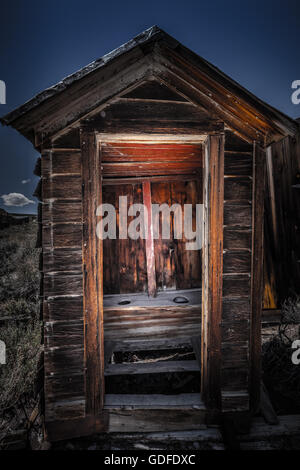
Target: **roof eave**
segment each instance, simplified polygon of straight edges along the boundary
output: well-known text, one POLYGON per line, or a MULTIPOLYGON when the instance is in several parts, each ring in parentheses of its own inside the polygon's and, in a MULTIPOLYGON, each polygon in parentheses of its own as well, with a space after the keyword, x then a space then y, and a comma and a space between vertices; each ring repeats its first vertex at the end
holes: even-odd
POLYGON ((72 85, 90 74, 99 70, 124 54, 131 51, 139 46, 145 45, 150 42, 161 42, 174 50, 186 60, 191 62, 201 70, 205 70, 216 81, 221 81, 225 89, 229 89, 231 93, 235 95, 253 108, 258 110, 259 113, 274 124, 274 135, 278 134, 287 135, 294 135, 300 131, 299 123, 283 113, 255 96, 221 71, 216 67, 187 48, 156 26, 152 26, 131 40, 109 53, 86 66, 80 70, 70 75, 55 85, 43 91, 30 100, 1 118, 0 121, 3 125, 12 126, 28 139, 34 143, 34 137, 32 129, 28 125, 28 130, 18 124, 19 120, 27 114, 29 123, 30 121, 29 115, 34 116, 34 111, 50 99, 56 97, 72 85))

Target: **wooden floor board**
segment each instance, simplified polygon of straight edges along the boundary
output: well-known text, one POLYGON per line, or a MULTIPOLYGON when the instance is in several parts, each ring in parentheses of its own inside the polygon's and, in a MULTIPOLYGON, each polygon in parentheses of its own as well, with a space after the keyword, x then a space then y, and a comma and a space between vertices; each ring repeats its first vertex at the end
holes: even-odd
POLYGON ((127 394, 106 394, 104 407, 107 409, 119 408, 126 409, 173 409, 206 409, 202 401, 199 393, 185 393, 183 394, 174 395, 152 394, 143 394, 139 395, 127 394))

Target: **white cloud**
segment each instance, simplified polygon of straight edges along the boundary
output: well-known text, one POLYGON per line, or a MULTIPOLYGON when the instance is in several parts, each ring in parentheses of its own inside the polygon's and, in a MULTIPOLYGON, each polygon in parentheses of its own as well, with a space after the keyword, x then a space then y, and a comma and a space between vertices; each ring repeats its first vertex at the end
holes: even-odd
POLYGON ((3 194, 1 197, 5 206, 11 206, 22 207, 31 204, 35 204, 35 202, 29 199, 24 195, 20 193, 11 193, 7 194, 3 194))
POLYGON ((30 177, 29 179, 26 179, 22 180, 22 184, 26 184, 30 182, 31 181, 30 177))

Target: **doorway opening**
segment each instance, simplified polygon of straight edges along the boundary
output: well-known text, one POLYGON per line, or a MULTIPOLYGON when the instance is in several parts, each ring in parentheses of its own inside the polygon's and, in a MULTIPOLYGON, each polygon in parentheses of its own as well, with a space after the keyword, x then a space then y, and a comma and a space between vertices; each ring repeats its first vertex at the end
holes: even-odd
MULTIPOLYGON (((166 406, 201 407, 200 392, 201 347, 200 343, 201 321, 201 292, 202 274, 201 261, 202 249, 187 250, 190 239, 183 230, 182 236, 178 237, 178 220, 176 213, 179 207, 184 218, 187 205, 191 205, 192 231, 196 230, 196 206, 202 203, 202 146, 198 143, 161 143, 119 142, 101 142, 101 163, 103 170, 102 201, 116 208, 116 237, 103 239, 104 340, 105 344, 105 406, 110 407, 121 403, 125 406, 166 406), (141 238, 133 239, 129 237, 120 238, 121 225, 120 206, 126 198, 127 205, 140 204, 150 207, 151 240, 141 238), (170 236, 166 239, 163 229, 163 212, 154 215, 153 205, 175 208, 169 212, 170 236), (156 232, 152 230, 155 224, 156 232)), ((129 212, 127 216, 127 229, 135 217, 129 212)))

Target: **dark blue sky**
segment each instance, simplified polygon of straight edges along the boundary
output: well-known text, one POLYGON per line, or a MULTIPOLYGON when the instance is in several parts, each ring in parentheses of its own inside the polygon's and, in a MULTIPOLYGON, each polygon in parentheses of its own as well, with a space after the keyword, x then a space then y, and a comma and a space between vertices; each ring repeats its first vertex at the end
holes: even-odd
MULTIPOLYGON (((156 24, 185 45, 208 60, 255 94, 292 117, 300 117, 300 105, 291 104, 291 82, 300 78, 300 0, 224 0, 186 1, 170 0, 128 1, 70 0, 11 0, 1 1, 0 56, 0 79, 7 83, 7 105, 0 105, 0 115, 4 115, 30 98, 40 91, 127 41, 145 29, 156 24)), ((15 131, 1 126, 0 131, 0 155, 1 159, 0 194, 21 193, 33 201, 32 193, 37 182, 32 173, 37 153, 29 142, 15 131), (22 180, 32 180, 22 185, 22 180)), ((21 207, 5 206, 1 197, 0 206, 11 212, 34 212, 37 204, 31 204, 21 207)))

